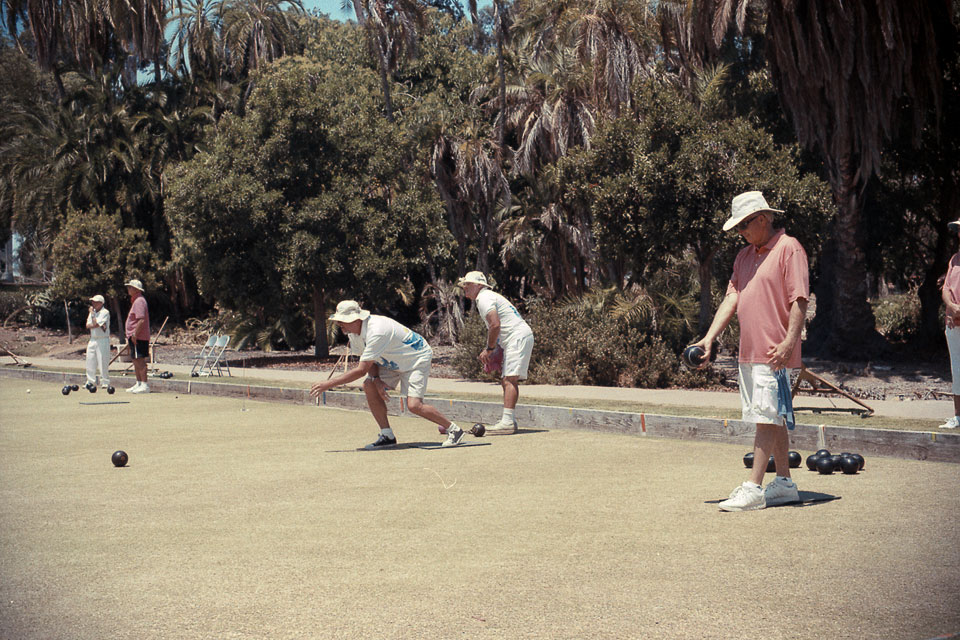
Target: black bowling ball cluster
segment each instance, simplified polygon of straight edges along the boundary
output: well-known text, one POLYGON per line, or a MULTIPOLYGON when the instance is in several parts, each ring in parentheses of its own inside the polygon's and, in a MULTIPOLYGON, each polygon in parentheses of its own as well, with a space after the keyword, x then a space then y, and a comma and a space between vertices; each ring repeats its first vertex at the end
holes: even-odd
POLYGON ((827 449, 821 449, 807 458, 806 463, 809 470, 816 471, 824 475, 829 475, 837 471, 842 471, 842 473, 849 475, 854 475, 864 468, 865 461, 862 455, 845 452, 841 454, 831 454, 827 449))
MULTIPOLYGON (((799 452, 794 451, 790 451, 788 455, 789 464, 790 468, 799 468, 802 461, 802 457, 799 452)), ((743 462, 746 468, 752 468, 754 460, 754 452, 749 452, 743 456, 743 462)), ((775 461, 773 456, 770 456, 767 463, 766 472, 775 472, 775 461)))
POLYGON ((72 391, 79 391, 79 386, 75 384, 73 385, 66 385, 61 389, 61 393, 66 396, 72 391))

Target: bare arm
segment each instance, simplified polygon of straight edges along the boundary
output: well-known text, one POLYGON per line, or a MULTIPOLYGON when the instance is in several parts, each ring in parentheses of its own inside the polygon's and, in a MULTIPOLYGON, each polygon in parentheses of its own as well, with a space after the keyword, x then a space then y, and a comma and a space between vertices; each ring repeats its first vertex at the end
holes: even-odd
POLYGON ((800 337, 807 311, 808 301, 803 298, 798 298, 791 305, 788 323, 787 335, 781 343, 771 348, 767 354, 769 358, 768 362, 773 369, 780 369, 786 365, 800 337))
POLYGON ((712 351, 712 347, 713 343, 719 335, 727 326, 736 312, 739 295, 735 290, 726 295, 721 303, 707 332, 703 339, 694 344, 699 346, 704 349, 705 355, 701 367, 705 367, 709 364, 712 351))
POLYGON ((496 310, 491 309, 486 316, 488 328, 487 346, 483 352, 478 356, 481 362, 486 365, 492 351, 496 348, 501 328, 499 317, 496 310))
POLYGON ((310 393, 311 397, 317 397, 322 393, 337 386, 345 385, 369 374, 373 368, 377 366, 374 361, 360 361, 358 366, 344 373, 327 380, 312 385, 310 393))
POLYGON ((960 318, 960 305, 956 304, 953 302, 951 293, 945 286, 942 291, 942 299, 946 307, 945 312, 946 317, 950 319, 953 323, 957 323, 960 318))

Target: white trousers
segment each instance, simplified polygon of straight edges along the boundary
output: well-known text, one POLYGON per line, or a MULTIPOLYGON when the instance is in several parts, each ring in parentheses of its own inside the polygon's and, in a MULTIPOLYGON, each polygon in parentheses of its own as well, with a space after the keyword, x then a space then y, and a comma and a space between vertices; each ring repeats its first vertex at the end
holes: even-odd
POLYGON ((952 395, 960 395, 960 327, 951 327, 945 329, 946 338, 951 361, 952 381, 952 395))
POLYGON ((96 377, 99 369, 101 382, 101 386, 109 386, 109 375, 108 368, 110 360, 110 342, 108 337, 91 339, 88 343, 86 353, 86 371, 87 383, 96 385, 96 377))

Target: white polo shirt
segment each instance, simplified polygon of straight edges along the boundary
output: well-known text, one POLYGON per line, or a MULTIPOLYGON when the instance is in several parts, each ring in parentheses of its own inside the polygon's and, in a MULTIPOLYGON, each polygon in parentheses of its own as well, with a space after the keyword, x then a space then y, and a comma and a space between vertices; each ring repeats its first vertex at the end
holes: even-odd
POLYGON ((100 339, 109 338, 110 334, 110 314, 104 305, 99 312, 91 311, 89 316, 98 326, 91 329, 90 334, 91 339, 100 339))
POLYGON ((351 351, 355 353, 360 350, 360 361, 374 361, 383 369, 402 372, 410 371, 432 359, 432 349, 420 335, 392 319, 377 315, 371 315, 363 322, 359 336, 350 336, 351 351))
POLYGON ((525 336, 532 335, 532 331, 527 323, 523 319, 515 307, 503 296, 485 287, 478 294, 476 298, 477 309, 489 329, 489 324, 487 320, 487 316, 491 310, 495 310, 500 322, 500 335, 498 341, 503 345, 525 336))

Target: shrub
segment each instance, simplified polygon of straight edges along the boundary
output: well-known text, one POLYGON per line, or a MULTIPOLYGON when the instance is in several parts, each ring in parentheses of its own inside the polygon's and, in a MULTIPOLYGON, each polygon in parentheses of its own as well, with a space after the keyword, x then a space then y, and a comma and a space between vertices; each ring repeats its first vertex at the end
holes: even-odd
POLYGON ((452 361, 452 365, 461 377, 469 379, 492 379, 493 375, 484 373, 481 365, 477 357, 486 345, 487 328, 477 312, 473 312, 468 315, 462 326, 452 361))
POLYGON ((887 338, 894 341, 906 339, 918 333, 921 317, 921 306, 918 291, 914 289, 906 293, 887 296, 873 302, 872 305, 878 331, 887 338))

